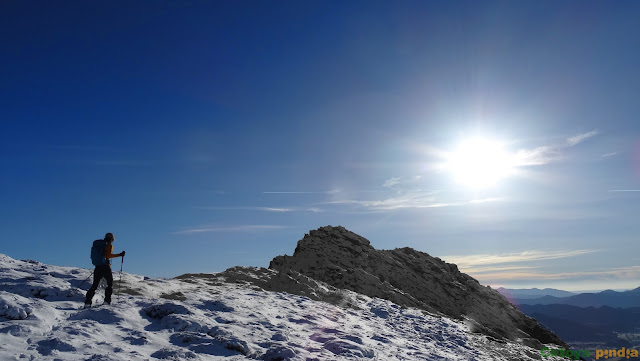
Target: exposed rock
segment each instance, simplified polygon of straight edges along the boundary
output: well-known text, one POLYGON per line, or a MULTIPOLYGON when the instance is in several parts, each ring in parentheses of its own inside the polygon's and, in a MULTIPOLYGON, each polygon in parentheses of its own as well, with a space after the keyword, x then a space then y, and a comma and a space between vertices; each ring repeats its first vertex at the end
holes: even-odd
POLYGON ((536 320, 521 313, 503 296, 495 290, 481 285, 472 277, 459 271, 456 265, 447 263, 437 258, 410 248, 402 248, 391 250, 375 250, 368 240, 342 227, 327 226, 309 232, 298 243, 293 256, 277 256, 271 262, 269 268, 283 272, 295 271, 338 288, 346 289, 370 296, 389 300, 400 305, 414 307, 460 319, 468 318, 476 331, 501 339, 518 340, 527 344, 547 343, 566 344, 550 331, 540 326, 536 320))

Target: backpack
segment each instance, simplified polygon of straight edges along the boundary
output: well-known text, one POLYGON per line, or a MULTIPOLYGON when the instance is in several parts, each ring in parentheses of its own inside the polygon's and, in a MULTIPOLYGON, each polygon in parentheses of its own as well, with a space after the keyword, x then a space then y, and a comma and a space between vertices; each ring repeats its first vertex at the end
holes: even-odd
POLYGON ((90 257, 93 265, 96 266, 104 265, 108 263, 105 254, 105 250, 107 245, 107 241, 100 239, 94 241, 91 250, 91 255, 90 257))

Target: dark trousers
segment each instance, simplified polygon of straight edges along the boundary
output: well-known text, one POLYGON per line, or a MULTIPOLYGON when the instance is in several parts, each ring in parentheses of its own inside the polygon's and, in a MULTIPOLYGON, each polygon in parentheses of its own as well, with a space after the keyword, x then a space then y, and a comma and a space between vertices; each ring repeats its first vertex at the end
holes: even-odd
POLYGON ((107 286, 105 290, 105 295, 104 302, 110 304, 111 300, 113 281, 113 277, 111 269, 109 265, 100 265, 95 268, 94 273, 93 283, 91 287, 88 291, 86 295, 85 304, 92 304, 92 300, 102 278, 105 278, 107 281, 107 286))

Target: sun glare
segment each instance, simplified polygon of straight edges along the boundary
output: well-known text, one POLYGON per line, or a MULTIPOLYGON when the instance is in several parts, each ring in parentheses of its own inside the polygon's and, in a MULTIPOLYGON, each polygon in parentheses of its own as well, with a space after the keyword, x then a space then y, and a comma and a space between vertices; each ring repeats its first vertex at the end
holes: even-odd
POLYGON ((466 140, 459 144, 455 150, 447 155, 445 166, 452 174, 456 182, 462 185, 474 188, 482 188, 491 187, 497 185, 501 179, 511 174, 514 170, 512 157, 504 150, 501 142, 485 138, 476 137, 466 140))

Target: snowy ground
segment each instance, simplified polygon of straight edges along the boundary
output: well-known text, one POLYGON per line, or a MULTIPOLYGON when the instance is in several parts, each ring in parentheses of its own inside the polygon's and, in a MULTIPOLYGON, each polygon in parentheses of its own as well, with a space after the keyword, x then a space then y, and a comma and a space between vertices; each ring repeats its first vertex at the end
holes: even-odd
MULTIPOLYGON (((470 332, 464 323, 429 314, 417 309, 404 309, 388 301, 341 290, 352 307, 336 305, 282 292, 271 292, 247 283, 227 283, 220 277, 191 278, 187 280, 169 279, 152 279, 124 273, 120 297, 114 296, 112 305, 81 309, 83 298, 90 281, 78 288, 92 270, 47 265, 33 261, 18 261, 0 253, 0 360, 88 360, 97 361, 122 360, 296 360, 540 360, 540 351, 519 344, 500 342, 470 332)), ((93 305, 101 304, 104 291, 99 288, 93 305)), ((549 357, 544 360, 561 359, 549 357)))

